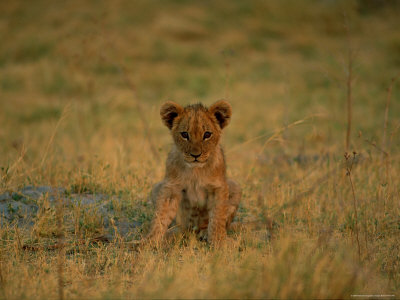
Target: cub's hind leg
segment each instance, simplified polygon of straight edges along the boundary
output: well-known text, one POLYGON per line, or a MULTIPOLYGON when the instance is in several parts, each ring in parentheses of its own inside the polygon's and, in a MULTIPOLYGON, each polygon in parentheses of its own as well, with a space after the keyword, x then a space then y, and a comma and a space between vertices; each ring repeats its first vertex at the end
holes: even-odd
POLYGON ((227 180, 229 190, 228 207, 226 228, 229 229, 230 225, 236 214, 241 199, 242 193, 241 187, 240 187, 238 183, 231 179, 227 180))

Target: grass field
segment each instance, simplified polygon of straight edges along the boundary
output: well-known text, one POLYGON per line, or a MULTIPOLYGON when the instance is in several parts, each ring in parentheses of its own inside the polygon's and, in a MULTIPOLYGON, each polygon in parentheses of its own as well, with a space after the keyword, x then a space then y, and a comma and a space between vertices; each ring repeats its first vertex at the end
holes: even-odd
POLYGON ((101 194, 116 198, 112 209, 138 226, 128 238, 118 236, 110 242, 92 243, 93 237, 104 232, 104 227, 95 210, 84 211, 79 207, 46 206, 46 199, 41 199, 32 227, 20 227, 18 222, 3 222, 0 231, 0 299, 39 299, 63 297, 67 299, 160 298, 349 298, 353 295, 400 295, 400 77, 400 5, 395 1, 131 1, 38 1, 0 1, 0 193, 17 192, 28 185, 63 187, 66 194, 101 194), (190 236, 156 249, 132 250, 131 243, 147 232, 153 211, 146 201, 152 185, 163 178, 165 159, 171 144, 170 134, 159 118, 159 107, 166 99, 186 104, 200 101, 208 105, 221 98, 227 99, 233 106, 232 122, 225 131, 223 141, 228 163, 228 175, 238 181, 243 189, 243 197, 237 220, 243 223, 257 223, 230 233, 226 245, 216 250, 190 236), (352 116, 349 147, 346 151, 347 109, 349 82, 351 86, 352 116))

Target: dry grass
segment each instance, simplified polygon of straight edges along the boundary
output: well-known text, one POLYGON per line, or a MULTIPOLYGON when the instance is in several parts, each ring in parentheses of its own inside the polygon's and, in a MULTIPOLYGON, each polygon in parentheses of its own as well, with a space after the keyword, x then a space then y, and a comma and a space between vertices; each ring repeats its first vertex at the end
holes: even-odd
POLYGON ((115 210, 142 224, 132 238, 137 239, 147 230, 152 212, 145 202, 152 185, 163 177, 163 162, 169 149, 170 137, 159 119, 158 108, 163 101, 171 99, 183 104, 199 101, 209 104, 227 95, 233 107, 233 119, 224 136, 230 175, 241 183, 244 193, 238 219, 244 222, 256 221, 260 226, 233 231, 224 249, 214 250, 190 237, 169 243, 162 248, 133 251, 129 241, 119 238, 110 243, 95 240, 102 225, 95 212, 63 209, 64 219, 43 198, 32 231, 3 222, 0 231, 0 299, 84 298, 348 298, 353 294, 397 294, 400 287, 400 137, 400 89, 390 81, 399 73, 400 60, 399 7, 394 1, 376 8, 371 1, 242 1, 160 2, 144 1, 81 2, 25 1, 3 1, 0 5, 0 179, 0 192, 17 191, 28 184, 62 186, 73 192, 99 192, 120 197, 111 203, 115 210), (349 150, 359 153, 352 164, 351 177, 356 203, 346 173, 344 139, 346 132, 346 67, 349 29, 357 55, 352 62, 352 127, 349 150), (390 85, 391 102, 386 111, 386 88, 390 85), (380 148, 375 145, 383 145, 386 155, 383 163, 380 148), (351 25, 344 26, 343 12, 351 25), (24 243, 38 246, 24 249, 24 243), (56 243, 63 247, 50 248, 56 243))

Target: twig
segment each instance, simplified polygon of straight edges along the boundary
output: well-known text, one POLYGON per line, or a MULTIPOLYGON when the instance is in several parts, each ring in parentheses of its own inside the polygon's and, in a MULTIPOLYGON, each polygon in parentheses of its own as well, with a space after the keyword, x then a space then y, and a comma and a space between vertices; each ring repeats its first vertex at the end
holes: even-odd
POLYGON ((356 238, 358 249, 358 255, 360 263, 361 261, 361 251, 359 238, 358 221, 358 217, 357 204, 355 194, 354 186, 351 175, 353 165, 355 158, 357 154, 356 152, 353 152, 353 159, 352 157, 351 162, 349 165, 350 155, 346 152, 344 155, 346 162, 346 175, 348 176, 351 187, 353 199, 354 212, 355 216, 355 226, 356 238))
POLYGON ((310 188, 300 193, 295 196, 289 201, 285 203, 276 209, 272 214, 275 216, 283 210, 286 209, 291 206, 294 206, 299 203, 299 201, 306 197, 310 195, 314 192, 316 188, 321 186, 321 184, 327 180, 328 180, 328 178, 336 173, 336 169, 334 169, 327 172, 322 176, 316 180, 310 188))
POLYGON ((388 157, 389 155, 390 154, 383 149, 377 145, 376 144, 376 143, 367 139, 364 139, 364 141, 368 143, 368 144, 372 146, 384 155, 384 157, 388 157))
POLYGON ((347 81, 347 121, 346 142, 346 151, 348 151, 350 142, 350 138, 352 123, 352 74, 353 66, 350 49, 349 52, 348 72, 347 81))
POLYGON ((350 139, 351 135, 352 123, 352 108, 353 102, 352 93, 352 89, 354 78, 353 70, 354 68, 354 60, 357 51, 354 51, 352 44, 349 20, 346 14, 344 14, 344 25, 347 35, 348 49, 347 66, 346 89, 347 89, 346 94, 347 94, 346 98, 347 106, 347 121, 346 140, 345 149, 346 147, 346 152, 349 151, 351 141, 350 139))
MULTIPOLYGON (((298 120, 294 122, 275 131, 263 144, 259 152, 261 154, 265 148, 267 144, 276 139, 286 130, 296 126, 302 124, 309 119, 310 119, 316 116, 315 115, 311 115, 311 116, 305 118, 301 120, 298 120)), ((263 136, 256 137, 249 140, 239 145, 227 152, 228 153, 232 152, 232 151, 237 149, 240 146, 242 146, 253 141, 261 138, 266 136, 268 135, 261 135, 263 136)), ((253 169, 256 162, 254 161, 252 165, 250 166, 248 175, 245 180, 248 180, 250 176, 252 169, 253 169)))
POLYGON ((313 114, 301 120, 298 120, 286 126, 280 128, 271 133, 269 133, 253 137, 243 142, 236 145, 228 150, 225 151, 226 155, 237 150, 241 147, 248 144, 253 142, 264 138, 269 136, 268 140, 264 143, 267 143, 274 139, 278 136, 285 130, 290 129, 290 128, 303 123, 308 120, 313 118, 322 116, 322 114, 313 114))

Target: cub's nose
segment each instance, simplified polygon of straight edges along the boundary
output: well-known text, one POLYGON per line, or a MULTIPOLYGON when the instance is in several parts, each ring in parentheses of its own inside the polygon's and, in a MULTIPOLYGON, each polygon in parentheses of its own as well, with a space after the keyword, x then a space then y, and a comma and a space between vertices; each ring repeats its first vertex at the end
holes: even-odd
POLYGON ((201 154, 196 155, 191 153, 190 155, 196 159, 199 157, 200 157, 201 154))

